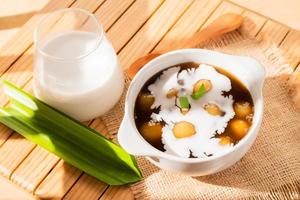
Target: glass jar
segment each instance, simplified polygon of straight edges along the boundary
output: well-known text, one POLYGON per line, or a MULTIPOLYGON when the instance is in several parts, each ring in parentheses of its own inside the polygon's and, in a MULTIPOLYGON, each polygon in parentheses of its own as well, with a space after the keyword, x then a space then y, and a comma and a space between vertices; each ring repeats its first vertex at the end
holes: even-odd
POLYGON ((118 101, 122 93, 124 86, 124 81, 123 74, 118 61, 117 56, 111 44, 106 37, 102 27, 94 15, 84 10, 75 8, 56 11, 46 16, 37 27, 34 33, 35 56, 34 73, 34 93, 38 98, 52 106, 81 121, 86 121, 102 115, 112 108, 118 101))

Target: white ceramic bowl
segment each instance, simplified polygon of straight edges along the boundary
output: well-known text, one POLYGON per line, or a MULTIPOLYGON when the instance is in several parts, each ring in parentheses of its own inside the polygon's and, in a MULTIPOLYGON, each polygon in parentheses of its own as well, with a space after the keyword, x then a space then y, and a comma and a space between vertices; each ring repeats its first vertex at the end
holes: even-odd
POLYGON ((152 163, 160 168, 185 173, 194 176, 198 176, 211 174, 227 168, 241 159, 250 148, 254 141, 258 133, 261 124, 263 113, 263 104, 262 89, 265 76, 265 70, 255 59, 248 57, 229 55, 213 51, 198 49, 184 49, 174 51, 161 55, 145 65, 136 75, 130 85, 127 95, 125 105, 125 112, 123 120, 118 133, 118 140, 120 144, 125 150, 134 155, 145 156, 152 163), (251 93, 254 103, 254 114, 253 123, 247 135, 228 152, 219 155, 206 158, 184 158, 162 152, 158 150, 148 143, 140 134, 136 127, 134 119, 134 105, 139 92, 147 80, 155 74, 160 71, 171 66, 186 62, 204 63, 220 67, 229 72, 241 80, 251 93))

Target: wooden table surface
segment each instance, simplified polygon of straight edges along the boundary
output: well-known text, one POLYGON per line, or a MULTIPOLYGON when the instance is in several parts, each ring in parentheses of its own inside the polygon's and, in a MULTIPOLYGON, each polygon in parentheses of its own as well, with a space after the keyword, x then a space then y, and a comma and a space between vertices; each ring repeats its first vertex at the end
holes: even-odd
MULTIPOLYGON (((33 30, 40 19, 51 11, 61 8, 72 7, 82 8, 94 13, 98 17, 104 28, 118 55, 121 65, 125 69, 137 58, 154 50, 162 49, 172 42, 178 42, 191 35, 219 16, 225 13, 239 13, 246 17, 247 30, 251 35, 262 39, 272 45, 277 46, 284 51, 289 63, 296 69, 300 64, 300 33, 284 25, 225 0, 37 0, 2 0, 0 7, 3 11, 0 15, 0 47, 0 73, 2 78, 10 81, 26 90, 31 92, 33 56, 33 30), (22 9, 22 4, 35 10, 26 13, 13 15, 16 4, 22 9), (10 17, 3 16, 3 12, 11 9, 10 17), (3 5, 8 5, 5 9, 3 5)), ((134 199, 128 186, 116 187, 109 186, 71 166, 4 126, 0 125, 0 172, 1 176, 8 179, 18 188, 31 194, 32 198, 83 199, 134 199)), ((2 190, 0 184, 0 199, 22 199, 19 193, 8 190, 2 190)), ((99 118, 89 122, 90 126, 105 135, 107 131, 99 118)), ((0 103, 2 107, 7 103, 7 99, 3 98, 3 93, 0 89, 0 103)), ((56 26, 63 26, 63 22, 58 21, 56 26)), ((27 195, 24 199, 30 198, 27 195)))

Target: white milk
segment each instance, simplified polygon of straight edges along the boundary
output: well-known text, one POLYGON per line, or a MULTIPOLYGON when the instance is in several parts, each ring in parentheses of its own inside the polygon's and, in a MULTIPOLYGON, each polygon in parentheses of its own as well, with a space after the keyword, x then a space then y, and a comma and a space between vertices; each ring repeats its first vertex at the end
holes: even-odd
POLYGON ((108 40, 103 36, 101 43, 98 46, 99 38, 93 33, 77 31, 69 31, 55 36, 40 44, 39 45, 40 51, 36 49, 36 56, 34 82, 34 92, 37 97, 54 107, 68 114, 81 121, 89 120, 101 115, 108 111, 116 104, 122 93, 124 85, 123 73, 119 66, 116 54, 108 40), (80 59, 78 57, 88 53, 95 48, 97 49, 80 59))

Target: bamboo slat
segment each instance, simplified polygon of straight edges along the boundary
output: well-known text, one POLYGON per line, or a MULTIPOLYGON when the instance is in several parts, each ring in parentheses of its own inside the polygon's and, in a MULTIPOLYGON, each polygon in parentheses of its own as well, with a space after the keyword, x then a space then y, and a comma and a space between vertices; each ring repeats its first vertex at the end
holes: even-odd
POLYGON ((66 163, 62 160, 59 161, 59 162, 54 168, 47 176, 34 192, 35 195, 41 198, 48 199, 46 198, 57 199, 61 199, 70 189, 82 173, 81 171, 74 167, 66 163))
POLYGON ((122 14, 126 11, 128 7, 130 7, 134 0, 121 0, 123 1, 117 0, 106 0, 102 6, 95 12, 95 14, 100 20, 100 22, 104 30, 108 30, 122 14))
POLYGON ((100 198, 99 200, 118 200, 116 199, 129 200, 134 199, 134 197, 131 191, 128 187, 124 186, 118 186, 120 187, 114 186, 110 186, 100 198))
POLYGON ((5 178, 4 177, 0 176, 0 199, 5 200, 24 200, 22 199, 31 200, 36 200, 36 199, 33 195, 29 194, 20 188, 17 187, 12 183, 5 178))
POLYGON ((194 1, 193 3, 180 19, 179 19, 171 30, 169 31, 155 48, 155 51, 162 51, 171 46, 176 46, 176 45, 181 43, 185 40, 193 35, 204 23, 220 2, 219 0, 204 0, 202 1, 194 1))
POLYGON ((18 167, 13 173, 11 177, 11 180, 15 183, 19 185, 23 188, 31 192, 36 188, 36 187, 44 178, 58 161, 60 159, 54 155, 50 153, 44 149, 38 146, 37 145, 34 149, 18 167))
POLYGON ((83 175, 76 183, 66 195, 63 199, 66 200, 80 200, 96 200, 104 193, 108 186, 106 184, 102 183, 96 179, 86 174, 83 174, 83 175))
POLYGON ((120 63, 123 68, 127 68, 133 61, 141 56, 146 54, 151 51, 163 36, 172 26, 176 21, 189 6, 193 2, 190 0, 166 0, 161 6, 149 20, 145 24, 137 33, 127 44, 119 54, 120 63))
POLYGON ((283 41, 280 46, 280 48, 284 51, 288 61, 293 68, 296 68, 300 61, 300 31, 291 30, 283 41))
POLYGON ((214 12, 209 18, 204 25, 204 27, 211 23, 212 22, 220 16, 226 13, 234 13, 241 14, 243 12, 243 8, 237 6, 225 1, 222 1, 222 2, 217 8, 214 12))
POLYGON ((144 0, 142 1, 136 1, 126 12, 110 29, 107 34, 108 38, 112 41, 113 41, 113 46, 118 53, 121 49, 130 39, 157 9, 161 4, 164 0, 144 0), (122 30, 126 30, 127 31, 122 31, 122 30))
POLYGON ((33 149, 36 145, 32 143, 28 143, 23 137, 18 134, 13 134, 4 144, 1 148, 0 151, 0 173, 4 176, 8 178, 10 177, 13 171, 27 156, 33 149))
POLYGON ((242 14, 246 17, 245 24, 248 33, 253 36, 256 36, 264 42, 269 44, 267 45, 274 45, 278 46, 283 51, 286 58, 290 65, 295 69, 299 63, 300 59, 300 31, 290 30, 290 31, 285 27, 275 22, 268 20, 261 16, 250 11, 247 11, 242 14))
POLYGON ((95 129, 104 136, 108 138, 109 137, 109 133, 105 126, 103 122, 100 118, 96 118, 90 125, 91 128, 94 129, 95 129))
POLYGON ((244 23, 241 28, 241 30, 246 32, 247 33, 251 36, 256 36, 266 22, 266 18, 263 17, 257 14, 247 10, 243 13, 244 19, 244 23))
POLYGON ((258 35, 258 38, 263 40, 264 42, 272 44, 278 46, 282 41, 288 32, 288 28, 281 25, 273 21, 269 20, 268 20, 261 30, 258 35))
POLYGON ((0 125, 0 147, 5 143, 7 139, 11 136, 12 132, 12 131, 5 126, 1 124, 0 125))
MULTIPOLYGON (((55 18, 53 15, 50 19, 48 18, 47 22, 43 24, 43 28, 39 31, 39 35, 48 34, 57 34, 61 29, 63 27, 67 29, 72 29, 85 28, 88 30, 92 30, 90 29, 95 27, 87 27, 91 25, 90 20, 88 20, 88 17, 83 17, 83 15, 77 15, 79 14, 75 15, 77 16, 67 13, 64 14, 58 14, 55 18), (82 26, 86 25, 86 27, 82 26)), ((78 8, 83 9, 90 12, 94 12, 105 0, 92 0, 88 1, 78 0, 70 7, 73 8, 78 8)))

